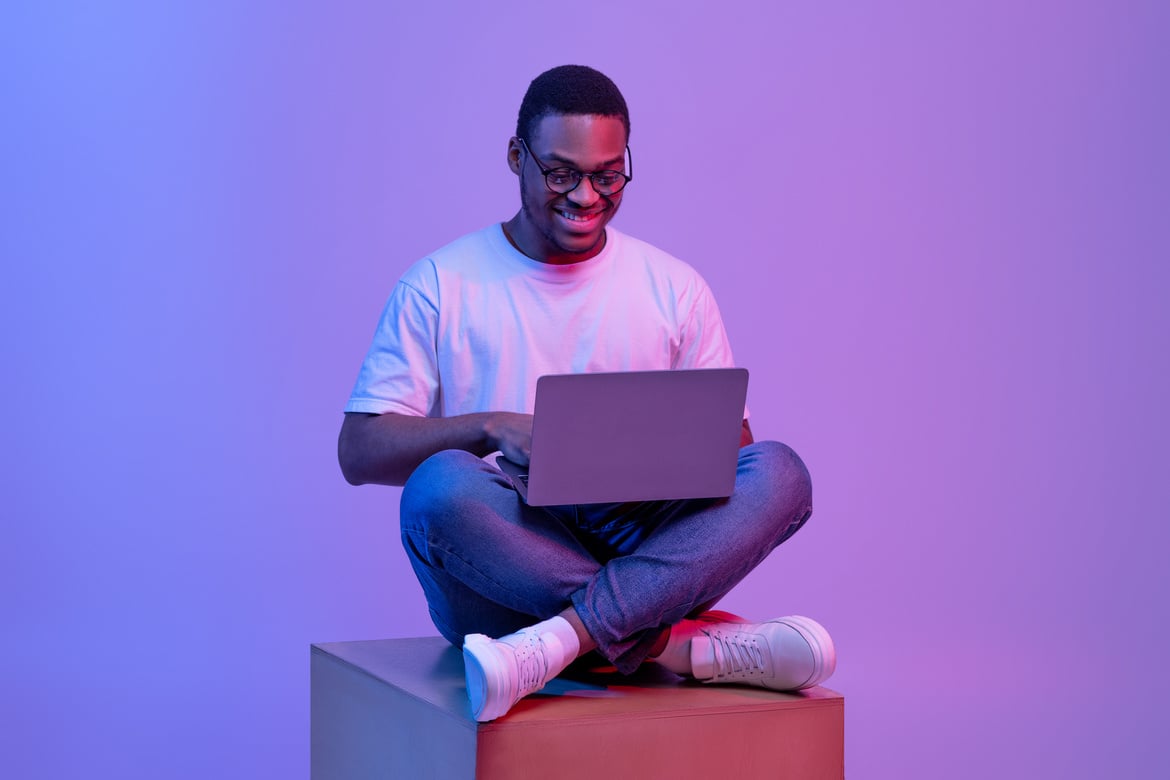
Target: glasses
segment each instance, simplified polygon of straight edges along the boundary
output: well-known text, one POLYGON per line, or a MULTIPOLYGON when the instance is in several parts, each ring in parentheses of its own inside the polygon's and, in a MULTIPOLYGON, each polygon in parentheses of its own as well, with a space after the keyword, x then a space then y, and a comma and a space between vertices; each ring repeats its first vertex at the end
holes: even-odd
POLYGON ((587 173, 569 167, 547 168, 533 153, 524 138, 519 138, 529 156, 533 159, 545 179, 546 185, 550 191, 559 194, 567 194, 576 189, 584 178, 589 178, 594 191, 603 196, 609 196, 620 192, 632 178, 632 154, 627 144, 626 153, 629 160, 630 175, 618 171, 606 170, 587 173))

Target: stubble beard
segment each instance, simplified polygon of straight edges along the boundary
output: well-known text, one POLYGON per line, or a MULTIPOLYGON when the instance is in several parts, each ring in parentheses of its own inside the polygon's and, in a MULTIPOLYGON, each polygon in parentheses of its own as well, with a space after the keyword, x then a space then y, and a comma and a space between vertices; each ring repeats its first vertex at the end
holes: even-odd
MULTIPOLYGON (((592 245, 584 249, 567 247, 560 243, 548 222, 543 223, 537 220, 529 198, 524 188, 521 188, 521 196, 522 210, 528 220, 529 224, 536 228, 549 245, 555 248, 558 252, 568 255, 586 255, 593 251, 605 241, 605 230, 603 229, 596 242, 592 245)), ((613 210, 611 205, 608 210, 613 210)))

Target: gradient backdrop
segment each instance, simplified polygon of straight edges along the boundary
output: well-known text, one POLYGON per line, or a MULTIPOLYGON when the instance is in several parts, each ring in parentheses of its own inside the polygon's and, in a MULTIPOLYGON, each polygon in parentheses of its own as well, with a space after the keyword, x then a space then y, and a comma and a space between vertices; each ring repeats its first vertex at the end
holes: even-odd
POLYGON ((831 628, 841 655, 831 686, 847 694, 847 768, 850 778, 1149 778, 1170 772, 1158 715, 1167 697, 1168 346, 1170 330, 1170 7, 1160 2, 596 2, 584 3, 7 2, 0 18, 0 198, 3 332, 0 773, 4 777, 307 778, 310 642, 435 634, 397 538, 397 489, 346 486, 333 454, 342 409, 386 295, 403 268, 434 247, 514 212, 518 194, 503 155, 527 81, 556 63, 590 63, 614 77, 631 104, 637 173, 616 226, 687 259, 705 275, 720 300, 740 364, 750 368, 755 433, 788 442, 806 457, 816 484, 815 518, 723 603, 756 618, 804 612, 831 628))

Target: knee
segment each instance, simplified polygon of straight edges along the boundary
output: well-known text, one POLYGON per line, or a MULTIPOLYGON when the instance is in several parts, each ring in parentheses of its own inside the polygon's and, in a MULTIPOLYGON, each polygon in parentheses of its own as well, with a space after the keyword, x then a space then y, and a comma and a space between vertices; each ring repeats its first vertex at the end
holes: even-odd
POLYGON ((741 454, 741 468, 746 468, 753 488, 766 494, 769 500, 779 502, 794 514, 803 516, 812 512, 812 484, 808 469, 798 454, 789 446, 777 441, 760 441, 744 448, 741 454))
POLYGON ((416 468, 405 484, 401 498, 400 513, 403 524, 426 524, 434 519, 457 514, 453 510, 466 499, 475 478, 486 466, 481 459, 468 452, 460 450, 445 450, 432 455, 416 468))

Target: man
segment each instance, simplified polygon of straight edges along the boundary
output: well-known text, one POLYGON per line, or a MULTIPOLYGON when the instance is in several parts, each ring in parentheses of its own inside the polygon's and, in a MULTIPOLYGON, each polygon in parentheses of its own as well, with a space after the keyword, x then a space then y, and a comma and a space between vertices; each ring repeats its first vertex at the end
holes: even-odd
POLYGON ((705 612, 806 521, 811 511, 811 486, 806 468, 794 452, 778 442, 755 442, 745 418, 734 494, 727 499, 537 508, 524 504, 503 474, 481 458, 497 450, 519 465, 528 464, 536 379, 543 374, 724 367, 734 365, 718 309, 703 279, 683 262, 609 227, 632 176, 627 105, 614 83, 592 68, 563 65, 534 79, 521 103, 516 132, 507 145, 507 166, 519 178, 521 208, 511 219, 463 237, 412 266, 393 289, 348 405, 339 440, 340 465, 348 482, 405 485, 401 506, 402 537, 439 632, 464 651, 469 697, 477 721, 499 718, 520 698, 539 689, 580 655, 595 650, 626 674, 650 658, 679 674, 713 682, 748 683, 781 690, 816 686, 835 669, 835 652, 828 632, 809 618, 786 617, 754 626, 728 613, 705 612))

